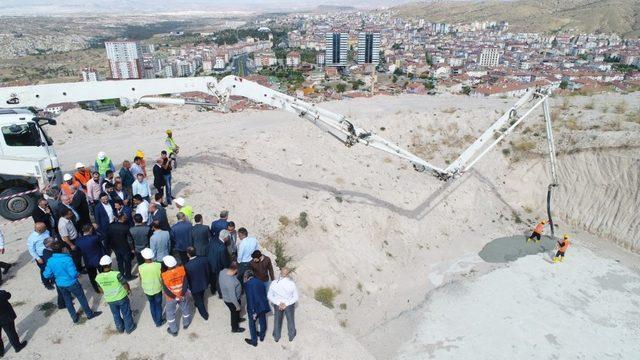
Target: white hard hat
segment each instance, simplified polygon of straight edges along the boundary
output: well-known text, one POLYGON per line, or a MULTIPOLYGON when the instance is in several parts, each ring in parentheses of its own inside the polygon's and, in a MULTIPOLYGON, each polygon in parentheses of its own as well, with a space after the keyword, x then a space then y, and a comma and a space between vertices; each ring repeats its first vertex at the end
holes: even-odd
POLYGON ((184 198, 178 197, 180 198, 177 198, 173 200, 176 204, 180 206, 184 206, 185 202, 184 198))
POLYGON ((154 251, 149 248, 144 248, 141 252, 141 254, 143 258, 148 260, 153 259, 154 255, 154 251))
POLYGON ((101 257, 99 263, 102 266, 107 266, 112 264, 112 260, 110 256, 109 255, 105 255, 101 257))
POLYGON ((72 176, 71 175, 67 173, 68 174, 64 174, 63 179, 65 181, 67 181, 72 180, 72 176))
POLYGON ((106 156, 105 152, 101 151, 100 151, 97 156, 99 158, 97 159, 103 160, 106 156))
POLYGON ((177 261, 173 256, 169 255, 168 255, 163 258, 163 262, 168 268, 174 267, 177 265, 177 261))
POLYGON ((79 162, 77 162, 75 166, 76 169, 85 167, 85 165, 83 163, 79 162))

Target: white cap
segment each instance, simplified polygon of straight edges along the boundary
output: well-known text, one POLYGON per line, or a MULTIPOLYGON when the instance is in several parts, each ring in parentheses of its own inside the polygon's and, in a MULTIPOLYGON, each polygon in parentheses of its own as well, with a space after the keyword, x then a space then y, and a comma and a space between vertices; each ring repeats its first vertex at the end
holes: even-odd
POLYGON ((63 179, 65 181, 67 181, 72 180, 72 176, 71 175, 67 173, 68 174, 64 174, 63 179))
POLYGON ((112 260, 110 256, 109 255, 105 255, 101 257, 99 263, 101 266, 105 266, 110 265, 112 264, 112 260))
POLYGON ((154 255, 154 251, 149 248, 144 248, 141 252, 141 254, 143 258, 148 260, 153 259, 154 255))
POLYGON ((182 207, 183 205, 184 207, 185 202, 184 198, 179 197, 179 198, 174 199, 173 201, 178 205, 182 207))
POLYGON ((168 255, 163 258, 163 262, 167 267, 171 268, 176 266, 177 265, 177 261, 173 256, 169 255, 168 255))
POLYGON ((76 169, 85 167, 85 165, 83 163, 79 162, 77 162, 75 166, 76 169))
POLYGON ((101 151, 100 151, 97 156, 99 158, 97 159, 103 160, 106 156, 105 152, 101 151))

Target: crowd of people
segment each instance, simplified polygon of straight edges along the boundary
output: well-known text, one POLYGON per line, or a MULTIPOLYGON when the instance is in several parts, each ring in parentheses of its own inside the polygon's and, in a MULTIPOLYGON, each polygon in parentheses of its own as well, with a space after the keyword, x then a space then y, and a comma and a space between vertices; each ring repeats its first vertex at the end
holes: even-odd
MULTIPOLYGON (((74 174, 65 174, 59 191, 50 191, 48 198, 41 198, 32 214, 34 229, 27 241, 28 251, 38 268, 43 288, 57 291, 58 309, 67 309, 74 324, 80 320, 72 300, 77 299, 87 319, 93 319, 103 312, 91 309, 79 279, 86 274, 93 291, 102 295, 112 314, 117 332, 131 334, 136 328, 129 299, 132 294, 131 281, 138 279, 140 291, 147 297, 152 320, 157 328, 167 324, 167 333, 177 337, 180 324, 187 330, 193 320, 189 305, 192 300, 199 314, 206 322, 209 318, 206 291, 223 301, 230 313, 230 330, 235 333, 245 332, 241 322, 248 321, 250 336, 244 340, 253 347, 265 339, 267 327, 266 314, 273 312, 273 339, 280 341, 283 319, 287 320, 288 337, 291 342, 296 336, 294 313, 299 294, 287 268, 281 268, 279 278, 275 277, 272 260, 260 250, 258 241, 243 227, 237 228, 226 210, 221 211, 218 219, 206 226, 202 215, 195 212, 182 197, 174 198, 171 187, 171 173, 176 169, 178 148, 169 129, 166 140, 167 150, 162 152, 153 165, 153 190, 147 178, 145 157, 142 151, 136 152, 133 162, 125 160, 117 172, 112 160, 103 152, 98 153, 92 170, 78 162, 74 174), (165 209, 173 204, 178 211, 175 224, 171 225, 165 209)), ((0 321, 16 351, 26 346, 2 322, 3 314, 0 321)), ((9 292, 0 292, 0 308, 8 304, 9 292)), ((9 264, 0 263, 6 271, 9 264)))

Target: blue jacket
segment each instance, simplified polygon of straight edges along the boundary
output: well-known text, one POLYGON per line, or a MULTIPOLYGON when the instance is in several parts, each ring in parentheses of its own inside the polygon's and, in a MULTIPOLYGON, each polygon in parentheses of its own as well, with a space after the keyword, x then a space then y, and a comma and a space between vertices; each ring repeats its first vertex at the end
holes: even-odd
POLYGON ((79 250, 81 254, 86 266, 94 268, 100 268, 99 261, 102 256, 106 254, 104 249, 99 235, 95 234, 89 235, 82 235, 77 239, 75 244, 79 250))
MULTIPOLYGON (((95 207, 94 214, 95 221, 98 226, 98 230, 103 236, 106 235, 109 224, 110 224, 108 215, 101 202, 98 202, 95 207)), ((115 208, 113 210, 114 216, 116 213, 115 208)), ((112 206, 113 209, 113 205, 112 206)))
POLYGON ((255 314, 259 315, 270 311, 269 301, 268 301, 265 284, 261 281, 255 277, 253 277, 244 284, 246 294, 247 308, 247 314, 255 314))
POLYGON ((211 273, 217 274, 224 269, 229 267, 231 262, 229 256, 228 252, 225 245, 219 240, 211 240, 209 244, 207 254, 207 258, 211 273))
POLYGON ((210 227, 213 238, 215 240, 219 239, 219 234, 221 230, 227 229, 228 223, 228 221, 224 219, 219 219, 212 222, 210 227))
POLYGON ((76 283, 79 274, 78 273, 75 265, 70 254, 66 253, 54 253, 47 261, 45 269, 43 274, 45 278, 50 279, 53 277, 57 286, 62 287, 68 287, 76 283))
POLYGON ((198 256, 192 259, 191 259, 185 264, 185 268, 187 276, 190 289, 193 293, 201 292, 207 289, 209 285, 209 274, 210 276, 209 267, 207 261, 205 257, 198 256))
POLYGON ((172 231, 174 238, 174 250, 181 251, 186 251, 187 247, 192 246, 192 235, 191 237, 192 226, 190 222, 186 221, 179 221, 172 227, 172 231))
POLYGON ((131 227, 135 225, 134 221, 133 220, 133 215, 131 207, 127 206, 123 206, 118 214, 118 215, 123 214, 124 214, 127 216, 127 220, 126 224, 130 226, 131 227))

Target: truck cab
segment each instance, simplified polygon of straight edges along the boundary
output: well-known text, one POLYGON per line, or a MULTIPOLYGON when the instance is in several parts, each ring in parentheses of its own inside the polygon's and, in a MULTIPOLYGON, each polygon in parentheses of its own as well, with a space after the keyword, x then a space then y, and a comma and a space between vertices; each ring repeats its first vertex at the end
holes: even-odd
POLYGON ((37 204, 37 199, 42 196, 41 191, 58 188, 61 182, 61 175, 58 158, 54 148, 52 139, 48 136, 44 128, 48 125, 55 125, 55 120, 38 117, 28 109, 15 109, 0 109, 0 216, 10 220, 18 220, 31 215, 31 213, 37 204))

